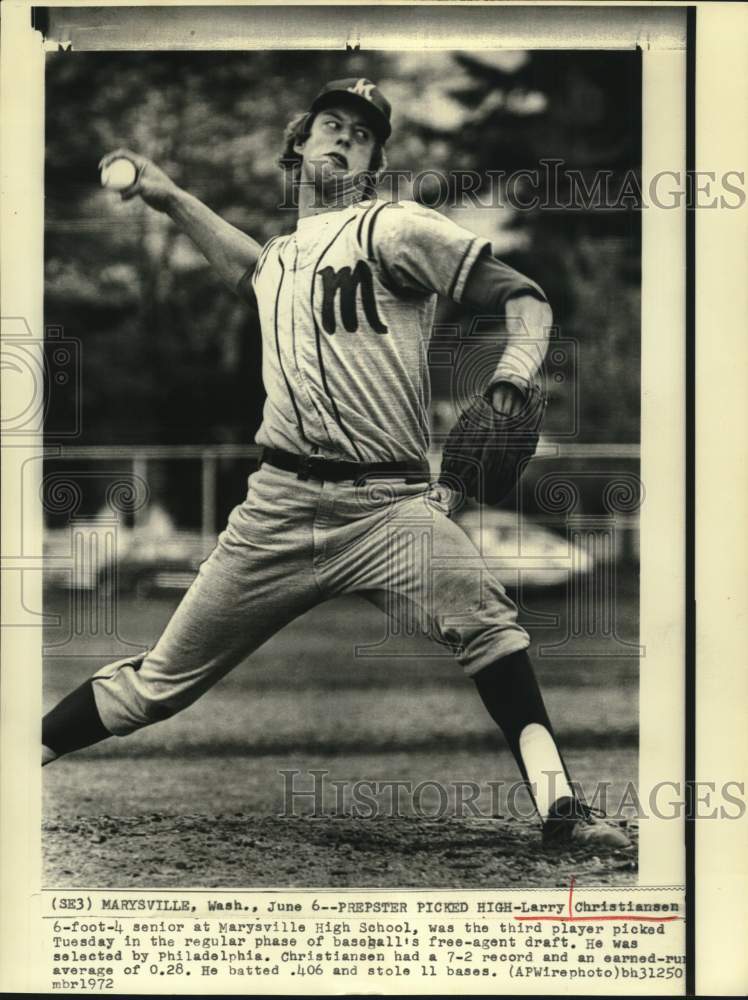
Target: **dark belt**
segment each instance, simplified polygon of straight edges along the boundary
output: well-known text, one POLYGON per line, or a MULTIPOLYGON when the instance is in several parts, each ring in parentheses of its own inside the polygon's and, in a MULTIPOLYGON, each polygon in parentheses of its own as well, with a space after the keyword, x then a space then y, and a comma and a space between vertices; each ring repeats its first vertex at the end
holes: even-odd
POLYGON ((264 448, 260 460, 261 464, 265 463, 282 470, 295 473, 300 480, 338 481, 349 480, 359 481, 371 477, 392 477, 403 478, 413 482, 428 482, 432 478, 427 465, 405 462, 361 463, 329 460, 315 456, 300 455, 274 448, 264 448))

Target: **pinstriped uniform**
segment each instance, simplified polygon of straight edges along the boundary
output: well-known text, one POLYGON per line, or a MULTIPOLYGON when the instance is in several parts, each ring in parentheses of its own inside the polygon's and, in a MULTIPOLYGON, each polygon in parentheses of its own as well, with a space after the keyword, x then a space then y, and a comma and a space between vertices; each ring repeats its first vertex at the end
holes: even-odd
MULTIPOLYGON (((516 608, 462 529, 452 521, 443 488, 395 479, 361 485, 303 479, 265 463, 250 477, 247 498, 232 511, 225 530, 153 650, 103 667, 94 677, 94 695, 104 726, 120 736, 183 709, 292 619, 330 597, 357 592, 394 617, 416 619, 435 641, 449 648, 468 675, 530 644, 528 635, 517 621, 516 608)), ((471 267, 490 244, 435 212, 410 202, 395 204, 374 200, 300 220, 295 234, 274 238, 263 249, 252 277, 262 327, 264 384, 268 395, 257 443, 300 454, 353 462, 427 461, 429 385, 425 354, 438 292, 460 302, 471 267)))
POLYGON ((253 277, 263 335, 263 375, 267 396, 262 425, 255 440, 261 444, 333 459, 366 462, 401 460, 424 461, 429 447, 428 414, 430 400, 426 347, 432 329, 437 291, 459 302, 467 275, 478 256, 489 248, 489 244, 434 211, 410 202, 367 201, 343 211, 328 212, 300 220, 295 234, 270 241, 264 249, 253 277))

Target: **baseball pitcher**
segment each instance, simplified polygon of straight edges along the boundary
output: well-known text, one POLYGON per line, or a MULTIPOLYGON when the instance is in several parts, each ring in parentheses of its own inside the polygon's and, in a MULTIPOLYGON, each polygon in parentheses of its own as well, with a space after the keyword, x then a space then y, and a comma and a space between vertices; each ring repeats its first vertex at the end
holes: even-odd
POLYGON ((326 83, 307 111, 288 124, 280 164, 298 191, 298 223, 293 234, 273 238, 263 247, 178 186, 151 161, 129 150, 117 150, 102 160, 104 169, 125 158, 135 165, 135 180, 121 192, 125 200, 137 197, 169 218, 193 240, 229 287, 256 306, 261 321, 263 381, 268 395, 256 441, 263 448, 261 465, 249 479, 247 498, 233 510, 215 547, 153 649, 105 666, 52 710, 43 721, 43 764, 113 735, 124 736, 184 709, 291 620, 333 596, 357 592, 391 615, 415 615, 435 641, 447 646, 475 685, 490 715, 500 727, 532 792, 546 845, 588 844, 592 850, 630 846, 620 829, 602 821, 576 794, 558 748, 528 654, 529 636, 517 621, 517 609, 450 513, 460 492, 485 504, 497 504, 512 488, 535 449, 545 404, 538 377, 546 349, 552 312, 539 285, 494 258, 489 242, 415 202, 389 202, 376 198, 376 179, 385 164, 384 147, 391 133, 389 102, 371 80, 346 79, 326 83), (438 293, 505 322, 507 343, 496 371, 461 415, 445 444, 441 474, 434 483, 428 469, 429 381, 425 357, 438 293))

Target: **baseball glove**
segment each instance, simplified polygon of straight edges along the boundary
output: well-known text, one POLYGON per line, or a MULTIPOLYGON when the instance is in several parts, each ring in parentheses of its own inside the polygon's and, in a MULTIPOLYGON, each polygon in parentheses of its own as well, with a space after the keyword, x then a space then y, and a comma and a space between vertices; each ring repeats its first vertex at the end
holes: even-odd
POLYGON ((489 400, 490 389, 484 396, 474 396, 450 431, 443 449, 440 479, 463 490, 466 496, 486 505, 496 506, 512 491, 536 450, 547 400, 542 388, 536 384, 524 383, 521 387, 524 393, 524 406, 514 415, 510 416, 496 411, 489 400))

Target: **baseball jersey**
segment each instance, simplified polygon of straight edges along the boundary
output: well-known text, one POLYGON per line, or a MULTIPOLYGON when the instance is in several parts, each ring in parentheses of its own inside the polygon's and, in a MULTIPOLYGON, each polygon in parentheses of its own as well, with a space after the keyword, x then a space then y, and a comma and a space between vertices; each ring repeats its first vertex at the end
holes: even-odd
MULTIPOLYGON (((437 293, 461 301, 467 278, 478 257, 491 251, 489 241, 470 232, 435 211, 413 202, 396 203, 371 199, 342 209, 300 219, 294 234, 273 238, 263 248, 252 276, 263 340, 263 379, 267 395, 261 426, 255 438, 258 444, 336 460, 367 462, 403 461, 424 462, 428 453, 430 389, 426 351, 433 324, 437 293)), ((506 267, 519 289, 534 284, 506 267)))

